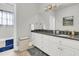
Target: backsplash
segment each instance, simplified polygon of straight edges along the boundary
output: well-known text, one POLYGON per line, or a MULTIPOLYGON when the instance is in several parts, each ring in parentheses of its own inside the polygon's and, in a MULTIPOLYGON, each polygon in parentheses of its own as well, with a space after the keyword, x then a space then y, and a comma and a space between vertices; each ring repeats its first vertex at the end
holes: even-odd
MULTIPOLYGON (((68 31, 56 30, 50 30, 38 29, 34 29, 36 30, 31 30, 34 31, 39 32, 40 31, 44 32, 48 32, 52 33, 50 32, 57 34, 58 35, 59 34, 70 35, 72 34, 72 31, 68 31)), ((74 35, 79 35, 79 32, 74 31, 74 35)))
MULTIPOLYGON (((70 35, 72 34, 72 31, 65 31, 59 30, 55 30, 56 32, 59 31, 59 34, 70 35)), ((79 35, 79 32, 74 31, 74 35, 79 35)))

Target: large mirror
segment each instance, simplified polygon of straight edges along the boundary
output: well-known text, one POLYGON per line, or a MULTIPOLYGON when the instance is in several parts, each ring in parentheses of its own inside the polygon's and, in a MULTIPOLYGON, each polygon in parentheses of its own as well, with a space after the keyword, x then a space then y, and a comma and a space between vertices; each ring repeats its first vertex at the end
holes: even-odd
POLYGON ((66 16, 68 17, 63 17, 63 26, 73 26, 73 18, 75 17, 71 16, 66 16))

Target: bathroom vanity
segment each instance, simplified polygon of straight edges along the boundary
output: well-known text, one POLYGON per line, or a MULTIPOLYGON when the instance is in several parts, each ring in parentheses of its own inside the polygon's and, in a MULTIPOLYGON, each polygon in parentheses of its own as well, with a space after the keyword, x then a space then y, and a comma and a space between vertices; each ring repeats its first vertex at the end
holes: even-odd
POLYGON ((76 36, 72 37, 67 35, 55 34, 51 31, 49 30, 46 31, 42 30, 44 31, 40 30, 41 31, 37 30, 38 31, 33 30, 32 32, 31 30, 32 36, 32 44, 37 47, 44 52, 51 56, 78 56, 79 54, 79 36, 76 36))

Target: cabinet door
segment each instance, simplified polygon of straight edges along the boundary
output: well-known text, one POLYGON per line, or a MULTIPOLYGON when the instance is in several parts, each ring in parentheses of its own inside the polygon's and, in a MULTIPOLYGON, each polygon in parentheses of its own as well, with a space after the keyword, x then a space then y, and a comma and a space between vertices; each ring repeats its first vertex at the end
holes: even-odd
POLYGON ((59 45, 55 43, 54 42, 51 46, 51 42, 48 47, 47 46, 48 50, 47 53, 52 56, 59 56, 60 54, 59 45))
POLYGON ((64 41, 68 39, 57 37, 52 37, 54 43, 57 43, 54 45, 59 44, 58 49, 60 54, 58 55, 65 56, 70 56, 74 55, 74 49, 69 46, 66 46, 66 44, 70 45, 66 42, 64 41), (66 43, 63 43, 64 42, 66 43))
POLYGON ((39 48, 40 49, 45 52, 45 50, 46 44, 47 44, 45 39, 43 39, 47 36, 43 37, 43 34, 35 33, 33 33, 32 36, 33 36, 32 41, 33 45, 39 48))
POLYGON ((36 33, 32 33, 31 39, 32 43, 33 45, 36 39, 36 33))
POLYGON ((75 49, 79 49, 79 41, 78 41, 71 39, 61 38, 61 42, 63 46, 64 45, 75 49))
POLYGON ((61 55, 64 56, 74 56, 74 49, 70 47, 63 46, 59 47, 62 49, 60 49, 61 51, 61 55))
POLYGON ((66 56, 73 56, 71 55, 76 56, 78 56, 79 54, 79 41, 67 39, 65 38, 55 37, 53 40, 54 42, 59 43, 60 46, 59 47, 60 51, 61 50, 60 54, 66 56))
POLYGON ((32 33, 32 44, 36 46, 40 46, 41 42, 40 42, 42 35, 38 33, 32 33))
POLYGON ((78 49, 74 49, 74 56, 79 56, 79 50, 78 49))
POLYGON ((43 46, 42 49, 44 51, 48 54, 52 56, 55 56, 60 55, 60 51, 58 47, 59 47, 59 44, 55 43, 52 39, 53 38, 54 40, 54 37, 52 36, 43 35, 42 46, 43 46))
POLYGON ((32 39, 33 45, 37 46, 37 47, 46 53, 52 56, 55 56, 60 55, 60 51, 59 47, 60 45, 54 41, 55 37, 41 34, 37 33, 33 33, 32 36, 34 37, 32 39))

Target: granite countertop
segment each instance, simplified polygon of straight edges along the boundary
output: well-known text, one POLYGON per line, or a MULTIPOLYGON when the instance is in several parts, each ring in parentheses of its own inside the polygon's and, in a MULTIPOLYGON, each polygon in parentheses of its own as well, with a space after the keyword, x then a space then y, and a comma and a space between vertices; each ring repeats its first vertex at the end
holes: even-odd
POLYGON ((51 30, 33 30, 30 32, 33 32, 43 34, 53 36, 58 37, 65 38, 73 40, 75 40, 79 41, 79 35, 72 36, 66 35, 62 34, 64 35, 52 33, 54 32, 51 30))

